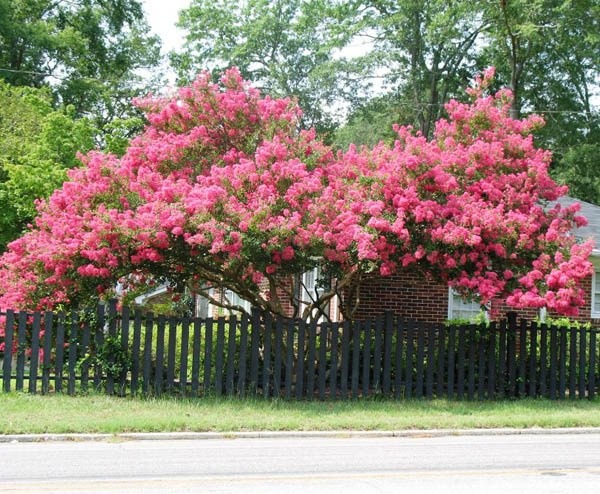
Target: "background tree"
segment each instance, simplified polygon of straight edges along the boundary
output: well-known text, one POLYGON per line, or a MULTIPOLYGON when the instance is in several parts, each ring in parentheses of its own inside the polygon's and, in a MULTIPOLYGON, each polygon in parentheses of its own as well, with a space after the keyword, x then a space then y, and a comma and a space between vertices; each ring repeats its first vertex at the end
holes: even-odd
POLYGON ((85 119, 75 119, 73 108, 53 110, 52 98, 49 89, 19 88, 0 82, 0 207, 3 213, 0 218, 0 250, 4 250, 7 243, 22 234, 27 224, 31 222, 36 214, 35 199, 46 198, 57 188, 61 186, 66 177, 66 170, 81 165, 76 156, 78 152, 86 152, 94 146, 93 138, 96 130, 90 121, 85 119))
POLYGON ((353 87, 343 81, 342 62, 334 57, 335 49, 340 43, 329 28, 332 21, 329 15, 332 3, 326 0, 251 0, 244 2, 229 0, 192 0, 189 8, 182 11, 178 25, 186 31, 186 39, 183 51, 172 55, 172 63, 179 75, 181 83, 192 80, 198 71, 208 69, 218 73, 231 66, 237 66, 245 78, 252 80, 264 93, 282 97, 295 97, 303 109, 302 124, 304 128, 316 127, 322 133, 330 131, 335 122, 331 111, 334 103, 351 97, 353 87))
POLYGON ((355 0, 342 3, 337 12, 341 30, 351 33, 350 39, 362 38, 370 41, 373 50, 364 55, 365 65, 371 72, 382 73, 394 98, 390 106, 396 121, 412 125, 429 137, 433 130, 433 123, 442 115, 444 102, 458 95, 477 70, 474 60, 477 42, 488 23, 472 2, 460 1, 451 2, 439 1, 412 0, 400 2, 388 1, 355 0))
POLYGON ((53 1, 49 0, 0 0, 0 77, 13 86, 50 87, 58 103, 73 107, 75 116, 93 117, 100 129, 114 118, 126 116, 131 109, 129 102, 132 97, 147 92, 148 86, 140 71, 158 66, 160 41, 150 34, 145 20, 141 2, 134 0, 53 1))
POLYGON ((570 185, 573 196, 598 204, 598 193, 590 184, 600 179, 600 169, 590 165, 589 156, 593 149, 600 150, 600 115, 598 103, 593 100, 598 97, 600 57, 600 3, 595 0, 539 0, 533 1, 502 0, 488 2, 483 13, 489 21, 481 63, 497 66, 498 82, 508 86, 515 96, 511 113, 517 119, 522 112, 538 112, 546 118, 546 126, 537 134, 541 144, 552 149, 554 156, 551 171, 556 178, 570 185))

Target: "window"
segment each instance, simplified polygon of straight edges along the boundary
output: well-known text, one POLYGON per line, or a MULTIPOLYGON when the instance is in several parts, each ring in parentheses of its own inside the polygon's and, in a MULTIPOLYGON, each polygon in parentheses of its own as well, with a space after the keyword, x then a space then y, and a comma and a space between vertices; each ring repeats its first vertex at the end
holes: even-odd
POLYGON ((487 311, 482 309, 478 301, 466 300, 451 288, 449 288, 448 313, 448 320, 455 320, 457 319, 470 321, 475 319, 483 313, 487 319, 487 311))
MULTIPOLYGON (((320 268, 317 267, 302 274, 300 292, 300 311, 301 313, 310 305, 322 295, 324 291, 322 280, 320 280, 321 272, 320 268)), ((321 322, 324 316, 321 316, 318 321, 321 322)), ((329 309, 323 308, 327 311, 329 309)), ((316 315, 316 308, 315 313, 316 315)))
POLYGON ((233 306, 239 306, 243 308, 245 312, 249 314, 251 311, 251 303, 232 291, 228 289, 224 289, 224 298, 226 302, 233 306))
POLYGON ((591 302, 592 306, 591 317, 596 318, 600 318, 600 266, 596 266, 592 278, 592 298, 591 302))

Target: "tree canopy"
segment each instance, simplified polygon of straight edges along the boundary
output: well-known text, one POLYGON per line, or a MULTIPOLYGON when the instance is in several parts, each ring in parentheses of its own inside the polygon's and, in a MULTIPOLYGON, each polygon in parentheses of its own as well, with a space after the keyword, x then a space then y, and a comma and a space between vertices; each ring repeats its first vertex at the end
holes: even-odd
POLYGON ((3 213, 0 219, 0 250, 4 250, 6 244, 24 232, 26 225, 32 221, 36 213, 35 201, 40 198, 46 198, 67 179, 66 170, 82 164, 76 159, 77 152, 86 152, 94 147, 95 128, 88 119, 74 119, 72 108, 53 108, 50 90, 21 87, 13 87, 0 81, 0 207, 3 213))
POLYGON ((534 147, 531 131, 543 123, 540 118, 510 119, 511 95, 506 91, 485 95, 492 76, 489 72, 468 91, 471 103, 448 102, 448 118, 439 120, 430 139, 405 127, 396 127, 396 142, 335 152, 318 139, 314 131, 299 130, 301 111, 292 100, 263 97, 232 68, 215 84, 207 72, 172 97, 138 99, 149 123, 143 134, 133 140, 122 157, 93 151, 84 158, 85 167, 68 172, 70 180, 39 206, 33 230, 14 242, 0 260, 0 308, 49 308, 62 304, 78 304, 99 293, 110 294, 120 278, 130 285, 147 285, 148 278, 204 293, 208 286, 229 288, 261 309, 284 315, 287 303, 299 309, 297 276, 319 264, 333 281, 314 304, 321 307, 337 295, 345 317, 352 317, 352 298, 347 295, 375 272, 385 277, 401 270, 412 270, 448 283, 457 290, 485 301, 501 296, 514 307, 548 307, 562 314, 574 314, 583 302, 582 280, 591 274, 590 243, 577 244, 571 229, 586 221, 577 215, 577 207, 549 206, 566 191, 548 176, 549 152, 534 147))
POLYGON ((156 67, 159 61, 159 39, 150 35, 141 4, 138 0, 112 0, 63 1, 41 0, 0 0, 0 77, 13 86, 49 87, 60 104, 72 106, 76 116, 92 116, 100 127, 117 117, 123 117, 131 109, 130 98, 147 90, 147 83, 142 80, 140 69, 156 67))

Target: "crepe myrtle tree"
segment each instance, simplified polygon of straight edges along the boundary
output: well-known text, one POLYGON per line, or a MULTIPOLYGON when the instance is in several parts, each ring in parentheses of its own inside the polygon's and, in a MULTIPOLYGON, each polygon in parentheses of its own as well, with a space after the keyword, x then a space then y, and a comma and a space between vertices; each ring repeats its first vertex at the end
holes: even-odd
POLYGON ((149 124, 121 158, 95 151, 81 158, 85 166, 69 172, 70 180, 47 200, 38 204, 39 214, 29 232, 14 242, 0 260, 0 306, 4 308, 50 309, 58 304, 76 305, 99 295, 112 297, 117 280, 124 280, 127 289, 147 289, 149 282, 168 281, 176 291, 185 287, 227 307, 209 288, 229 289, 262 310, 289 316, 290 304, 296 315, 308 318, 318 315, 333 297, 340 297, 342 314, 349 319, 360 300, 360 285, 368 277, 412 270, 452 285, 457 290, 485 302, 502 296, 514 307, 548 307, 562 314, 574 314, 584 301, 580 281, 591 273, 590 243, 577 244, 570 231, 585 221, 573 207, 548 206, 567 190, 548 178, 549 153, 534 147, 531 131, 542 123, 538 116, 518 121, 508 117, 512 98, 508 90, 486 96, 492 70, 475 80, 469 104, 452 101, 446 107, 448 119, 440 120, 430 141, 409 128, 397 127, 397 142, 335 153, 317 139, 314 132, 299 130, 300 110, 292 100, 264 97, 241 78, 238 70, 230 69, 215 83, 206 72, 171 97, 148 97, 135 103, 145 111, 149 124), (301 274, 319 265, 330 281, 308 305, 300 303, 301 274))

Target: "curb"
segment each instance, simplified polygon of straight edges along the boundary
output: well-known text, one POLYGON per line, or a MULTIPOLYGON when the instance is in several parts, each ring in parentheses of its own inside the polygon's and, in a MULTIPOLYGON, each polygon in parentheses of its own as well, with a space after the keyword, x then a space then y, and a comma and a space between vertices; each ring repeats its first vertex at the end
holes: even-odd
POLYGON ((407 438, 428 438, 454 436, 464 436, 537 435, 600 434, 600 428, 560 428, 554 429, 532 428, 525 429, 440 429, 426 430, 372 431, 268 431, 242 432, 171 432, 148 433, 84 434, 69 433, 63 434, 14 434, 0 435, 0 443, 50 442, 67 441, 83 442, 87 441, 164 440, 209 440, 222 439, 295 438, 382 438, 386 437, 407 438))

